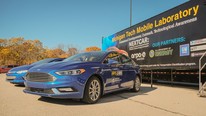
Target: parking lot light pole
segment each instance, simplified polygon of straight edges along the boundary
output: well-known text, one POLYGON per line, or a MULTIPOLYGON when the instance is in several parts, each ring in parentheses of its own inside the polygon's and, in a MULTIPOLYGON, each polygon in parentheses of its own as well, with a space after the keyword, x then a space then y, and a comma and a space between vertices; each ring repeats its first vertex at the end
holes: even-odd
POLYGON ((132 0, 130 0, 130 28, 132 25, 132 0))

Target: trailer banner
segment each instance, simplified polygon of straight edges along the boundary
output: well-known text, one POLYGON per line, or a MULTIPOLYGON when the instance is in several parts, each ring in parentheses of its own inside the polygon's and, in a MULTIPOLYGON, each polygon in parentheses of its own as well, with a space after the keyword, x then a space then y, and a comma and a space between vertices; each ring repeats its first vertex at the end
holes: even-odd
POLYGON ((192 0, 185 3, 162 13, 149 19, 139 23, 129 28, 125 29, 110 36, 103 38, 102 43, 102 50, 106 50, 111 47, 116 47, 120 50, 126 51, 129 56, 138 64, 143 68, 175 68, 187 69, 194 68, 198 68, 198 62, 200 57, 206 50, 206 14, 205 16, 206 9, 206 5, 201 1, 192 0))

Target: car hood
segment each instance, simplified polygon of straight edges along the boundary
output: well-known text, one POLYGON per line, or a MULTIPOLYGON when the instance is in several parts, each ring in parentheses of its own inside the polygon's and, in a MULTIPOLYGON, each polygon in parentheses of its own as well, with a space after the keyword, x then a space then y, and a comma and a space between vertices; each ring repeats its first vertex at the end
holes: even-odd
MULTIPOLYGON (((65 62, 64 61, 62 62, 56 62, 45 64, 40 65, 32 67, 29 71, 30 72, 40 72, 38 71, 42 72, 41 71, 45 72, 45 71, 47 72, 53 70, 64 70, 76 68, 82 65, 84 65, 84 66, 90 62, 73 61, 69 61, 65 62)), ((91 61, 90 64, 92 64, 91 61)))
POLYGON ((33 66, 31 65, 22 65, 24 66, 19 66, 11 69, 10 72, 13 71, 14 71, 27 70, 31 68, 33 66))

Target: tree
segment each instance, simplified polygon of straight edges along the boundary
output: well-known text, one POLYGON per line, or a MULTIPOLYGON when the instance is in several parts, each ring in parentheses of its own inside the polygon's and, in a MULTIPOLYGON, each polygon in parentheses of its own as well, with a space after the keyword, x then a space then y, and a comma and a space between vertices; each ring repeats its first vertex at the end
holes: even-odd
POLYGON ((95 46, 90 46, 92 47, 87 47, 85 50, 85 52, 97 51, 101 51, 101 49, 100 48, 95 46))
POLYGON ((15 37, 17 38, 4 39, 0 39, 0 65, 17 64, 19 65, 30 64, 39 60, 47 58, 66 58, 73 55, 78 53, 79 51, 77 48, 69 46, 67 50, 64 50, 64 46, 63 44, 59 44, 58 46, 59 47, 54 49, 44 48, 42 42, 37 39, 35 40, 26 40, 22 37, 15 37))

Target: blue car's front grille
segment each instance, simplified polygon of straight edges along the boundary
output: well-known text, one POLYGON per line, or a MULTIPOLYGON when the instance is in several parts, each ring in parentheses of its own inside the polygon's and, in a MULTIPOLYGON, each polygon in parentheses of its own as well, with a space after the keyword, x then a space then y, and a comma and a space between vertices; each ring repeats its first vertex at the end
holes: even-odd
POLYGON ((44 93, 53 94, 55 93, 51 90, 53 89, 44 89, 36 88, 26 87, 26 90, 29 91, 33 92, 44 93))
POLYGON ((55 76, 54 78, 52 75, 45 73, 34 72, 31 72, 27 73, 25 80, 26 79, 27 81, 38 82, 51 82, 55 80, 55 76))

